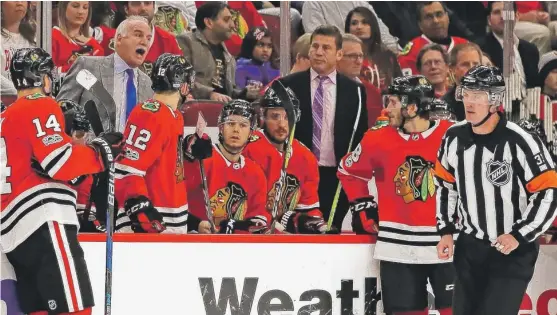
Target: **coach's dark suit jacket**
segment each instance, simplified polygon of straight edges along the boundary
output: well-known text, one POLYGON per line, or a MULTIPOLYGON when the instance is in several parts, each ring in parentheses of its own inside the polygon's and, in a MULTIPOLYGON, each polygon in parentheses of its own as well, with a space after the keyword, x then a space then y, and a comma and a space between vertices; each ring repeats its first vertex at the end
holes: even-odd
MULTIPOLYGON (((357 115, 359 102, 358 95, 358 87, 360 87, 361 93, 361 112, 352 147, 352 151, 361 140, 368 127, 367 124, 366 94, 364 86, 337 72, 337 81, 336 85, 337 89, 335 114, 334 123, 334 151, 337 163, 347 154, 348 147, 354 124, 357 115)), ((301 117, 296 126, 295 138, 311 149, 312 145, 313 126, 310 75, 310 70, 291 74, 280 79, 283 84, 293 90, 300 102, 301 117)))
MULTIPOLYGON (((527 88, 533 88, 538 86, 538 73, 539 51, 535 45, 519 38, 518 51, 520 55, 524 70, 527 88)), ((478 44, 482 50, 488 54, 495 66, 503 70, 503 49, 500 44, 491 32, 482 39, 478 41, 478 44)))

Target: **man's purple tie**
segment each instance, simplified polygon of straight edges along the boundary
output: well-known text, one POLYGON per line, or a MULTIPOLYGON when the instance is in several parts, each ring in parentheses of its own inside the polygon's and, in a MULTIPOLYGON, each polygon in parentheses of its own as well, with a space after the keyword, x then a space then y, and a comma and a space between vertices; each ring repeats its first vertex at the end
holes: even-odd
POLYGON ((319 84, 316 91, 314 96, 312 109, 313 125, 312 150, 318 161, 320 158, 321 136, 322 125, 323 121, 323 111, 324 101, 323 84, 329 77, 323 77, 319 77, 319 84))

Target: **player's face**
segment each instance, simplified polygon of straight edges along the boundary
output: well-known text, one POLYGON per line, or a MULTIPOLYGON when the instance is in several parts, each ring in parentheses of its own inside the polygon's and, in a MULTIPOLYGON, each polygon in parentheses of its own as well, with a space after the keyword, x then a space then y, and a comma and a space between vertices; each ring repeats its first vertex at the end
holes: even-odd
POLYGON ((389 118, 389 122, 390 126, 395 127, 399 127, 402 122, 402 104, 399 97, 394 95, 385 95, 383 102, 387 115, 389 118))
POLYGON ((144 61, 149 49, 149 44, 152 37, 151 29, 147 23, 140 21, 130 21, 126 29, 122 35, 118 35, 116 39, 116 51, 121 58, 132 68, 139 67, 144 61))
POLYGON ((464 105, 466 113, 465 113, 467 121, 473 124, 476 124, 482 121, 487 115, 490 109, 489 102, 488 93, 485 91, 477 91, 465 89, 462 89, 461 96, 462 101, 464 105))
POLYGON ((129 1, 125 7, 126 13, 129 16, 135 15, 145 17, 150 24, 154 16, 155 10, 154 1, 129 1))
POLYGON ((251 128, 250 121, 244 117, 239 115, 232 115, 228 117, 226 122, 222 126, 222 134, 224 139, 224 143, 230 151, 235 151, 240 152, 247 143, 249 137, 251 133, 251 128))
POLYGON ((289 134, 289 130, 288 119, 285 109, 281 108, 271 108, 267 110, 265 116, 265 127, 268 134, 272 137, 274 142, 281 143, 285 142, 289 134))

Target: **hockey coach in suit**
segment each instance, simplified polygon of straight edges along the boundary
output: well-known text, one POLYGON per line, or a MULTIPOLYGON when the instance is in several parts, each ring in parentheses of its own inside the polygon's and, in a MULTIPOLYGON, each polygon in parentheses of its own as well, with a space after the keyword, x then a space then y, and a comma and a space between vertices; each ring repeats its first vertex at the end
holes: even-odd
MULTIPOLYGON (((337 27, 329 25, 324 25, 319 27, 311 35, 309 55, 311 68, 307 71, 292 74, 280 79, 282 83, 292 89, 300 101, 301 118, 296 127, 295 137, 310 149, 318 159, 320 176, 319 191, 320 207, 326 220, 328 219, 338 182, 336 171, 341 158, 347 154, 354 125, 358 124, 353 141, 353 145, 359 143, 368 127, 367 121, 366 96, 365 88, 360 84, 341 74, 336 71, 336 64, 342 57, 342 35, 337 27), (356 123, 357 113, 360 109, 359 119, 356 123), (359 89, 361 98, 357 95, 359 89)), ((345 192, 341 191, 337 208, 334 218, 333 225, 340 230, 349 206, 345 192)))

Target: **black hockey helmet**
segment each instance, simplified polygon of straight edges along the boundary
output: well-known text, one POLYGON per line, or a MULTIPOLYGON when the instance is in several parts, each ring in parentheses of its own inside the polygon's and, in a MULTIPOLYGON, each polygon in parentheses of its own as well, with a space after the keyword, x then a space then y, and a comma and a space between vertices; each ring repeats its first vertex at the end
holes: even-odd
POLYGON ((41 48, 24 48, 16 50, 12 58, 10 65, 10 71, 12 82, 17 90, 40 87, 44 87, 43 75, 48 75, 52 83, 52 93, 55 95, 58 79, 56 72, 54 63, 50 55, 46 51, 41 48))
POLYGON ((461 102, 463 99, 463 94, 464 90, 484 91, 487 92, 489 106, 490 105, 498 106, 502 103, 505 90, 505 82, 502 74, 499 68, 482 65, 478 65, 470 69, 461 79, 461 83, 456 91, 455 98, 461 102))
POLYGON ((257 125, 257 117, 255 109, 250 103, 244 100, 236 99, 228 102, 224 105, 219 115, 218 120, 218 125, 226 123, 228 118, 232 115, 237 115, 245 117, 250 123, 250 127, 253 131, 257 125))
POLYGON ((453 121, 457 118, 452 108, 444 99, 434 99, 426 105, 423 112, 427 112, 430 120, 448 120, 453 121))
MULTIPOLYGON (((265 92, 259 104, 260 108, 264 111, 265 109, 272 108, 285 108, 283 103, 276 92, 271 86, 265 92)), ((285 88, 289 98, 293 105, 296 118, 296 122, 298 122, 300 118, 300 103, 298 99, 292 89, 288 87, 285 88)), ((264 112, 260 114, 264 115, 264 112)))
POLYGON ((164 53, 158 57, 154 64, 151 74, 152 88, 154 92, 173 91, 178 91, 181 87, 185 82, 190 90, 191 90, 195 81, 195 72, 192 65, 182 56, 168 53, 164 53))
POLYGON ((416 104, 417 108, 417 115, 424 111, 429 103, 435 98, 433 86, 425 76, 421 75, 415 75, 411 76, 407 76, 394 78, 392 83, 383 94, 383 101, 384 107, 388 106, 389 96, 398 96, 401 102, 403 108, 404 108, 411 104, 416 104))

